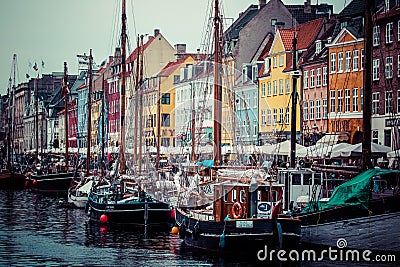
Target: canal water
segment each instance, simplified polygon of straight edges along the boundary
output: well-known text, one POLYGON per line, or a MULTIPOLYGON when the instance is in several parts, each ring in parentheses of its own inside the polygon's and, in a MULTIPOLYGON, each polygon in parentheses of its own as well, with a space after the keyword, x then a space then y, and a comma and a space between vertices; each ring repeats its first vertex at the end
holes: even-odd
POLYGON ((155 233, 133 230, 112 230, 89 224, 88 219, 83 210, 66 208, 59 204, 66 199, 35 194, 26 190, 20 191, 0 191, 0 266, 129 266, 243 266, 254 265, 246 259, 228 259, 184 246, 178 237, 169 233, 155 233))
MULTIPOLYGON (((126 229, 122 230, 102 228, 97 225, 90 224, 84 210, 65 208, 61 204, 66 199, 35 194, 29 191, 0 191, 0 266, 166 266, 170 267, 175 266, 339 266, 349 266, 345 263, 331 262, 263 262, 257 260, 257 253, 239 258, 235 255, 227 256, 213 254, 198 249, 185 246, 178 237, 167 232, 146 232, 142 230, 126 229)), ((352 266, 372 266, 369 264, 353 263, 347 262, 352 266)), ((383 266, 399 266, 397 261, 383 266)))

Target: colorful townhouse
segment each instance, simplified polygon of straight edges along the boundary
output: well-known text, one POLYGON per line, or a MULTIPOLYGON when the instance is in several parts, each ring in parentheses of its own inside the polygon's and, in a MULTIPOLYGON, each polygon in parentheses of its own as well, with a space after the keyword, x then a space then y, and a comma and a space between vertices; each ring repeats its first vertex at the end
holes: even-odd
MULTIPOLYGON (((315 145, 317 141, 330 143, 334 143, 334 140, 320 140, 328 132, 328 97, 327 93, 328 89, 328 50, 326 46, 333 33, 336 24, 336 20, 326 20, 324 23, 324 29, 325 31, 320 38, 316 40, 314 44, 304 53, 300 67, 302 74, 301 78, 302 82, 301 84, 302 114, 302 141, 305 146, 315 145)), ((327 136, 325 139, 329 138, 331 136, 327 136)))
POLYGON ((364 47, 364 8, 359 9, 360 5, 364 6, 364 1, 360 1, 356 0, 349 4, 338 16, 338 22, 331 43, 327 44, 328 50, 328 72, 329 76, 328 85, 328 132, 336 135, 335 139, 353 144, 362 142, 363 93, 364 58, 365 60, 364 47))
POLYGON ((371 122, 372 130, 372 141, 390 147, 394 150, 400 149, 400 139, 399 132, 400 120, 398 116, 400 109, 400 87, 399 89, 400 72, 400 5, 398 1, 386 1, 377 11, 374 16, 373 41, 373 49, 372 62, 373 66, 372 89, 372 111, 373 113, 371 122))
POLYGON ((297 44, 296 48, 298 57, 297 61, 297 65, 303 61, 302 55, 311 47, 323 32, 322 31, 325 19, 322 18, 302 24, 297 27, 290 29, 277 29, 273 42, 264 61, 264 67, 259 79, 259 89, 260 93, 259 108, 259 129, 264 143, 272 143, 279 142, 290 139, 291 121, 291 109, 294 74, 296 78, 296 88, 299 104, 296 109, 297 114, 296 119, 296 138, 299 144, 302 126, 300 125, 301 119, 300 107, 302 103, 301 100, 301 81, 298 69, 293 73, 293 40, 296 33, 297 44))

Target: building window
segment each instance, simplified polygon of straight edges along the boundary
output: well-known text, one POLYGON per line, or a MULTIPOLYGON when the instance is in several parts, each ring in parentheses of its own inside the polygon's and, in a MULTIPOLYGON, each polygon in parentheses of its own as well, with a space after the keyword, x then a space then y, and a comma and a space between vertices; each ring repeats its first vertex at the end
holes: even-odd
POLYGON ((290 116, 290 110, 287 106, 286 110, 286 114, 285 119, 286 124, 289 124, 290 122, 290 118, 289 120, 290 116))
POLYGON ((169 147, 170 145, 170 138, 161 138, 161 145, 164 147, 169 147))
POLYGON ((170 125, 170 114, 162 114, 162 126, 169 127, 170 125))
POLYGON ((343 52, 339 52, 338 55, 338 72, 342 72, 343 70, 343 52))
POLYGON ((284 55, 281 55, 279 56, 280 62, 279 66, 281 67, 284 66, 284 55))
POLYGON ((273 83, 273 94, 276 95, 277 95, 277 80, 274 80, 273 83))
POLYGON ((267 111, 267 125, 271 125, 271 111, 269 108, 267 111))
POLYGON ((361 70, 364 69, 365 65, 365 60, 364 49, 361 49, 361 70))
POLYGON ((323 99, 322 102, 322 117, 323 119, 327 119, 328 114, 328 110, 327 103, 328 103, 327 99, 323 99))
POLYGON ((343 92, 342 90, 338 90, 338 109, 337 111, 338 113, 343 112, 343 92))
POLYGON ((373 93, 372 96, 372 114, 378 114, 379 110, 379 93, 373 93))
POLYGON ((393 76, 393 57, 386 57, 385 71, 385 75, 386 79, 391 79, 393 76))
POLYGON ((397 112, 399 112, 400 110, 400 89, 397 94, 397 112))
POLYGON ((353 71, 357 71, 358 69, 358 57, 359 59, 358 53, 359 51, 357 50, 353 50, 353 71))
POLYGON ((316 86, 319 87, 321 86, 321 68, 317 68, 316 75, 316 86))
POLYGON ((351 103, 350 99, 351 101, 350 94, 350 89, 345 89, 345 112, 350 112, 351 103))
POLYGON ((321 119, 321 111, 320 100, 316 100, 316 119, 321 119))
POLYGON ((273 124, 276 125, 277 119, 277 110, 275 107, 273 110, 273 124))
POLYGON ((379 80, 379 59, 373 59, 373 80, 379 80))
POLYGON ((266 124, 266 116, 265 111, 263 108, 261 111, 261 124, 264 125, 266 124))
POLYGON ((279 81, 279 92, 280 94, 284 94, 284 81, 285 80, 281 79, 279 81))
POLYGON ((284 109, 283 108, 279 108, 279 124, 283 124, 284 122, 284 109))
POLYGON ((354 112, 358 112, 358 88, 353 88, 353 94, 352 111, 354 112))
POLYGON ((264 64, 264 72, 265 74, 269 72, 270 68, 270 63, 271 61, 269 57, 267 57, 266 59, 265 57, 264 64))
POLYGON ((400 77, 400 55, 398 55, 398 64, 397 65, 398 77, 400 77))
POLYGON ((267 82, 267 96, 271 96, 271 82, 267 82))
POLYGON ((262 83, 261 86, 261 97, 265 97, 265 92, 266 94, 265 89, 265 83, 262 83))
POLYGON ((273 59, 273 67, 276 68, 277 66, 277 56, 274 56, 273 59))
POLYGON ((290 79, 288 78, 286 78, 286 94, 289 94, 290 92, 290 79))
POLYGON ((310 71, 310 88, 313 88, 315 85, 314 80, 315 82, 314 78, 315 70, 313 69, 311 70, 310 71))
POLYGON ((378 46, 380 42, 380 26, 374 26, 373 31, 373 46, 378 46))
POLYGON ((164 93, 166 94, 162 94, 162 96, 161 103, 164 104, 170 104, 170 93, 164 93))
POLYGON ((330 92, 330 112, 336 112, 336 108, 335 105, 336 99, 335 92, 336 91, 332 90, 330 92))
POLYGON ((379 133, 378 135, 379 131, 377 130, 373 130, 372 133, 372 142, 377 144, 378 143, 378 139, 379 133))
POLYGON ((331 53, 330 60, 330 73, 335 73, 336 71, 336 53, 331 53))
POLYGON ((323 86, 327 86, 327 76, 328 78, 327 71, 327 67, 323 67, 323 75, 322 79, 323 77, 322 84, 323 86))
POLYGON ((392 114, 393 112, 393 95, 392 91, 386 91, 385 96, 385 113, 388 114, 392 114))
POLYGON ((351 69, 351 51, 346 51, 346 72, 349 72, 351 69))
POLYGON ((308 119, 308 102, 304 102, 303 107, 303 111, 304 121, 307 121, 308 119))
POLYGON ((386 44, 392 43, 393 41, 393 22, 391 22, 386 24, 386 36, 385 41, 386 39, 386 44))
POLYGON ((314 120, 314 101, 310 100, 310 120, 314 120))
POLYGON ((322 44, 321 40, 317 40, 316 43, 316 54, 319 54, 321 52, 322 48, 322 44))
POLYGON ((361 88, 360 91, 360 110, 363 111, 364 102, 363 101, 363 91, 364 93, 363 88, 361 88))
POLYGON ((398 41, 400 41, 400 19, 398 22, 398 28, 397 33, 398 37, 398 41))
POLYGON ((304 85, 304 89, 307 89, 308 87, 308 72, 306 69, 304 72, 304 79, 303 77, 304 85))

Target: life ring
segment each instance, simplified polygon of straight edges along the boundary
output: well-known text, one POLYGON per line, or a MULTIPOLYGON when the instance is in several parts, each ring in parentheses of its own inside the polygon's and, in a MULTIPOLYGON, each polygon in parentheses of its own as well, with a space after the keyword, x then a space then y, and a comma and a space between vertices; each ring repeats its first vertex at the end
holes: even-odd
POLYGON ((241 218, 243 214, 243 210, 241 204, 239 202, 235 202, 232 207, 232 210, 231 210, 233 218, 236 219, 237 219, 241 218))

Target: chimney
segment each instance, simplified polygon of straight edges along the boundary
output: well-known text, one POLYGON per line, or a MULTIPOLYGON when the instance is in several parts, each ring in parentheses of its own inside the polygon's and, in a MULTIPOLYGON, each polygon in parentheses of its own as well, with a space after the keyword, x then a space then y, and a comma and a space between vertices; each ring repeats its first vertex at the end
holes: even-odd
POLYGON ((186 44, 175 44, 176 58, 176 60, 178 60, 183 57, 186 53, 186 44))
POLYGON ((266 0, 259 0, 259 10, 261 10, 266 4, 266 0))
POLYGON ((160 35, 160 29, 154 29, 154 37, 156 37, 159 33, 160 35))

